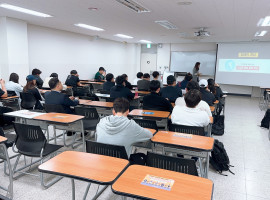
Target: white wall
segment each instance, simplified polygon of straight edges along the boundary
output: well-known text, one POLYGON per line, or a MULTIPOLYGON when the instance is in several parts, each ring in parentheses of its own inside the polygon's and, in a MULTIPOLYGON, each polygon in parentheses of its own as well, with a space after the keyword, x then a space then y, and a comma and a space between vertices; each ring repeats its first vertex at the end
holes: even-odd
POLYGON ((34 68, 39 68, 42 72, 41 77, 44 78, 48 76, 53 72, 58 73, 60 80, 64 81, 71 70, 76 69, 79 74, 81 79, 93 79, 95 74, 100 66, 104 67, 106 71, 112 73, 116 76, 125 73, 129 76, 130 81, 136 77, 136 74, 140 67, 140 45, 134 44, 127 44, 101 39, 95 39, 89 36, 63 31, 41 27, 32 25, 28 25, 29 58, 30 70, 34 68))

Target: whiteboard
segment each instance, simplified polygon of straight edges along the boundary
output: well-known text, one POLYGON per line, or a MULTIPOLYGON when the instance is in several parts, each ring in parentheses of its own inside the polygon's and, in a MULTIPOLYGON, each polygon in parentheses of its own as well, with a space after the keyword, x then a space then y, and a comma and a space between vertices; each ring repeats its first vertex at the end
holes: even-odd
POLYGON ((188 72, 192 73, 194 67, 196 62, 200 62, 201 63, 200 70, 200 74, 201 72, 203 76, 204 75, 214 76, 215 72, 216 58, 216 51, 207 51, 203 52, 171 52, 171 58, 170 71, 179 72, 188 72))

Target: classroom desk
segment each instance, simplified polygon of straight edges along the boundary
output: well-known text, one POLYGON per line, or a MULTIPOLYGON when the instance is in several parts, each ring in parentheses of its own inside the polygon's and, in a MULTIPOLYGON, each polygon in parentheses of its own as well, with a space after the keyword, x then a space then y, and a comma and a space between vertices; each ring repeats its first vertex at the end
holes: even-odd
POLYGON ((10 97, 6 97, 2 98, 1 96, 0 101, 4 101, 17 99, 20 97, 18 96, 8 96, 10 97))
POLYGON ((164 155, 166 151, 167 152, 173 152, 173 153, 185 155, 203 158, 207 159, 204 167, 202 171, 202 168, 201 170, 203 177, 207 178, 208 177, 209 165, 209 155, 211 152, 213 148, 214 144, 214 139, 210 137, 201 136, 189 134, 179 133, 168 131, 158 131, 151 140, 154 143, 158 145, 162 146, 163 152, 164 155))
POLYGON ((152 92, 146 91, 139 91, 131 90, 132 93, 136 93, 136 91, 139 95, 144 96, 149 94, 152 92))
POLYGON ((11 167, 10 161, 7 149, 5 143, 7 140, 7 138, 0 136, 0 159, 1 159, 7 162, 7 164, 9 171, 9 184, 7 188, 2 186, 0 186, 0 190, 1 189, 7 192, 7 194, 8 195, 4 196, 0 194, 0 199, 13 199, 13 171, 11 167))
POLYGON ((109 102, 97 101, 86 100, 80 99, 79 102, 79 104, 84 106, 95 107, 98 113, 102 116, 107 116, 112 114, 113 102, 109 102))
POLYGON ((208 200, 212 199, 213 189, 213 181, 203 178, 177 172, 156 168, 146 166, 136 165, 131 165, 125 171, 115 182, 112 186, 112 191, 116 194, 124 196, 138 199, 157 200, 180 200, 208 200), (144 179, 148 175, 150 175, 162 178, 174 180, 174 183, 170 191, 165 190, 141 184, 144 179))
POLYGON ((20 105, 19 96, 10 96, 8 97, 0 98, 0 102, 2 102, 4 106, 6 106, 14 108, 17 110, 18 109, 20 109, 20 105))
POLYGON ((100 90, 98 89, 103 89, 103 86, 104 82, 100 82, 88 81, 80 81, 80 83, 84 84, 88 84, 92 85, 95 91, 100 90))
POLYGON ((58 175, 65 177, 71 178, 72 184, 72 199, 75 200, 75 186, 74 179, 80 180, 92 183, 101 184, 106 186, 97 194, 91 199, 97 199, 100 195, 108 186, 112 184, 122 171, 126 168, 129 163, 128 160, 112 157, 102 155, 80 152, 70 151, 66 151, 56 156, 38 167, 40 172, 58 175))

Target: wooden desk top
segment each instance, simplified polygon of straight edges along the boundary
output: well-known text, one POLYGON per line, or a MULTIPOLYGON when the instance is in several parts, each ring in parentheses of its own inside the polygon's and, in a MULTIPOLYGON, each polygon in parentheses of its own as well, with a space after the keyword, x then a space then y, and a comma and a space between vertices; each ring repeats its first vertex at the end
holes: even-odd
POLYGON ((48 113, 41 115, 33 118, 33 119, 38 120, 54 122, 62 123, 66 123, 66 124, 75 122, 84 118, 84 116, 68 114, 58 113, 48 113))
POLYGON ((51 92, 51 90, 39 89, 39 91, 42 95, 43 94, 47 92, 51 92))
POLYGON ((154 129, 144 128, 148 130, 153 134, 155 134, 157 131, 154 129))
MULTIPOLYGON (((139 94, 150 94, 152 92, 146 91, 138 91, 136 92, 139 94)), ((133 93, 135 93, 136 91, 132 90, 130 91, 133 93)))
POLYGON ((121 159, 113 157, 105 156, 101 155, 82 152, 66 151, 62 153, 51 159, 38 167, 39 171, 52 174, 73 178, 85 181, 88 181, 96 183, 107 184, 111 184, 116 178, 125 168, 129 164, 128 160, 121 159))
POLYGON ((8 140, 7 139, 7 138, 0 136, 0 144, 8 140))
POLYGON ((79 102, 79 104, 84 105, 97 107, 112 108, 113 108, 113 102, 108 102, 96 101, 86 100, 80 99, 79 102))
POLYGON ((156 168, 146 166, 136 165, 131 165, 117 180, 112 186, 113 192, 120 195, 124 195, 132 197, 139 197, 140 199, 173 200, 210 200, 212 196, 213 186, 213 181, 203 178, 172 171, 156 168), (174 184, 170 191, 148 186, 141 184, 146 175, 151 175, 163 178, 172 179, 174 180, 174 184))
POLYGON ((0 100, 6 100, 19 98, 19 96, 10 96, 8 97, 0 98, 0 100))
POLYGON ((216 111, 215 110, 215 107, 214 106, 210 106, 211 113, 212 112, 216 111))
POLYGON ((136 109, 132 110, 129 114, 130 116, 134 116, 149 117, 164 118, 168 118, 170 114, 170 112, 164 111, 147 110, 136 109), (153 112, 153 114, 143 114, 143 112, 153 112))
POLYGON ((168 131, 158 131, 152 139, 151 137, 151 140, 152 142, 166 145, 170 146, 179 147, 183 147, 196 150, 211 151, 212 151, 214 143, 214 138, 202 136, 195 135, 189 134, 180 133, 179 136, 173 136, 178 133, 174 132, 168 131))
POLYGON ((101 82, 87 81, 80 81, 80 83, 87 84, 92 84, 103 85, 104 83, 105 82, 101 82))
POLYGON ((216 104, 220 103, 219 102, 219 100, 217 100, 213 103, 216 104))

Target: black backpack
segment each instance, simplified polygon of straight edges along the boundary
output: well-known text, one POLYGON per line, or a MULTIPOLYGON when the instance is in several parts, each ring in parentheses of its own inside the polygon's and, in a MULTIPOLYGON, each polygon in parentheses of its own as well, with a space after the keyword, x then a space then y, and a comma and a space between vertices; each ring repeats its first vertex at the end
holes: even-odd
POLYGON ((224 119, 225 119, 224 115, 217 115, 215 116, 214 117, 214 122, 212 126, 212 132, 211 130, 212 135, 219 135, 219 136, 224 134, 225 125, 224 124, 224 119))
POLYGON ((261 122, 261 127, 268 128, 269 129, 270 115, 270 110, 269 108, 266 112, 264 117, 261 122))
MULTIPOLYGON (((234 174, 230 169, 230 167, 234 167, 230 165, 230 163, 229 158, 225 149, 223 143, 217 140, 215 140, 214 145, 214 147, 211 153, 210 162, 210 163, 215 170, 219 173, 223 175, 223 174, 221 173, 224 171, 228 171, 234 174)), ((224 176, 228 176, 226 175, 224 175, 224 176)))

